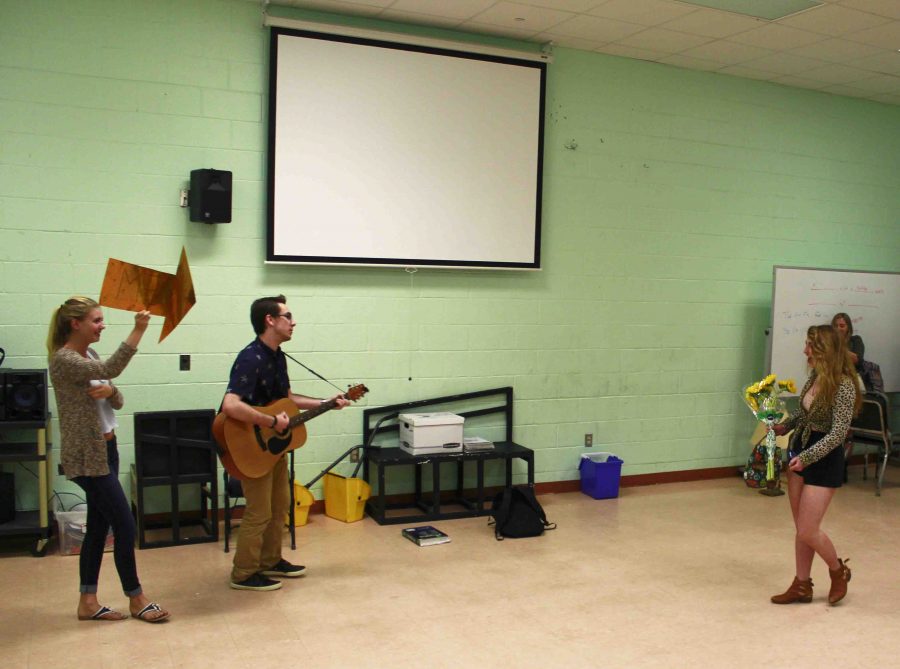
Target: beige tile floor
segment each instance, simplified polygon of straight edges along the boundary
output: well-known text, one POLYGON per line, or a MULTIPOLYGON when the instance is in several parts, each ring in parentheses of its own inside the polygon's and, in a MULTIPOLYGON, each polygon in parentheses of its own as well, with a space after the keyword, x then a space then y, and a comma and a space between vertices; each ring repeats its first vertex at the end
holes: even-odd
MULTIPOLYGON (((883 497, 874 497, 872 481, 862 482, 859 469, 836 497, 824 524, 854 571, 848 598, 838 607, 826 606, 827 569, 820 561, 813 566, 817 588, 813 604, 776 607, 767 601, 793 577, 792 536, 787 497, 768 498, 746 488, 739 478, 623 489, 619 500, 595 501, 577 492, 539 498, 558 529, 538 539, 495 541, 483 518, 436 523, 453 537, 449 545, 420 548, 400 537, 400 526, 379 526, 369 519, 349 525, 317 514, 299 531, 297 552, 286 549, 285 557, 308 566, 308 575, 270 593, 237 592, 226 587, 230 561, 220 543, 138 551, 139 568, 146 590, 174 612, 167 624, 76 622, 77 558, 51 555, 39 560, 11 550, 0 555, 0 656, 4 668, 62 669, 71 666, 164 668, 375 667, 884 667, 900 665, 900 468, 889 469, 883 497)), ((120 607, 125 605, 109 555, 101 577, 102 601, 120 607)))

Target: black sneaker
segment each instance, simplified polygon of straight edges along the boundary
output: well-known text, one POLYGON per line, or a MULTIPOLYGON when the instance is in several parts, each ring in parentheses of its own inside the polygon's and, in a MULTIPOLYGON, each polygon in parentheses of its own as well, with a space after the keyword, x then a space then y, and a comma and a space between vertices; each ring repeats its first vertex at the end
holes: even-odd
POLYGON ((244 580, 239 582, 230 581, 230 586, 232 589, 243 590, 266 591, 279 589, 283 586, 281 582, 267 578, 259 573, 257 573, 244 580))
POLYGON ((280 561, 268 569, 261 570, 260 574, 264 576, 289 577, 299 577, 305 573, 305 566, 299 565, 294 565, 282 558, 280 561))

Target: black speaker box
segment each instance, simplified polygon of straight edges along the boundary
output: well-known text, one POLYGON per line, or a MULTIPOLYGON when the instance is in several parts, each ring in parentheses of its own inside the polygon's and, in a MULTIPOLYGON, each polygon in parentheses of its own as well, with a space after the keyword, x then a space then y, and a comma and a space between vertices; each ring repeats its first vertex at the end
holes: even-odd
POLYGON ((228 171, 221 171, 212 169, 191 170, 189 202, 191 221, 210 223, 231 223, 232 185, 232 173, 228 171))
POLYGON ((15 519, 16 512, 15 507, 14 476, 12 473, 0 472, 0 524, 9 522, 15 519))
POLYGON ((7 370, 0 373, 0 421, 8 422, 31 421, 46 421, 48 408, 47 383, 47 370, 7 370))

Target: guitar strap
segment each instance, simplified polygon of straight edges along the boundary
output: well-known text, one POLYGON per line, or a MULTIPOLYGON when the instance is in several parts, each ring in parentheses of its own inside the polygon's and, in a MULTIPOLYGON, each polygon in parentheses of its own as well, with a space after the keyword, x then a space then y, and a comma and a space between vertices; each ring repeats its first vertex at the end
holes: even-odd
POLYGON ((320 379, 331 385, 342 393, 345 391, 318 373, 314 370, 310 368, 303 363, 296 359, 286 352, 282 351, 286 357, 302 367, 320 379))

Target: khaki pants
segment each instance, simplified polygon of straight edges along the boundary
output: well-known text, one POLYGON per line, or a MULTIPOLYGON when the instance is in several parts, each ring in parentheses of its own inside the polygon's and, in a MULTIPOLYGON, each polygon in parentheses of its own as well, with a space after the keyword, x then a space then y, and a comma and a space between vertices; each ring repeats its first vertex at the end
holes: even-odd
POLYGON ((259 478, 242 480, 242 486, 246 504, 239 529, 231 578, 233 582, 240 582, 259 572, 272 567, 282 559, 282 542, 285 524, 285 517, 289 510, 290 496, 287 462, 285 457, 281 457, 271 472, 259 478))

